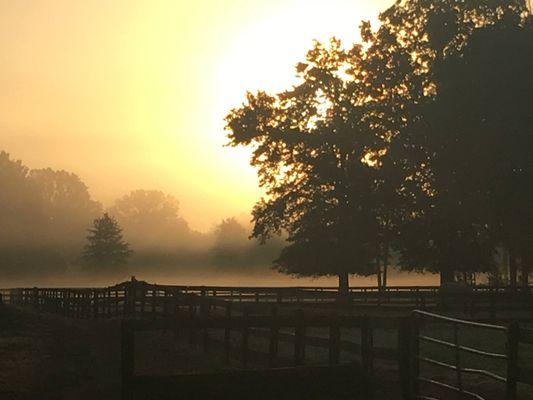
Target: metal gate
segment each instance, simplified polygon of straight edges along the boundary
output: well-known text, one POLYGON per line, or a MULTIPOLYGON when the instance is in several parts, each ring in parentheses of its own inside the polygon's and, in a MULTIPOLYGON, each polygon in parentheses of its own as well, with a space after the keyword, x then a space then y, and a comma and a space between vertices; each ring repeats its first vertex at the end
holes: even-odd
POLYGON ((435 400, 435 398, 423 393, 422 384, 438 387, 441 392, 455 392, 467 399, 486 400, 481 394, 475 393, 465 385, 465 377, 469 375, 481 376, 505 385, 505 400, 513 400, 517 398, 517 382, 533 384, 533 369, 519 365, 518 358, 519 343, 528 344, 533 344, 533 331, 520 327, 518 322, 513 322, 506 326, 496 325, 457 319, 427 312, 415 310, 412 314, 410 356, 410 373, 411 381, 410 388, 411 398, 416 399, 435 400), (474 328, 480 335, 484 332, 499 332, 505 344, 505 350, 501 352, 476 348, 472 346, 468 346, 461 342, 461 331, 467 327, 474 328), (500 360, 506 364, 506 373, 496 372, 483 368, 473 368, 465 366, 464 354, 473 354, 488 360, 500 360), (452 371, 454 383, 445 382, 441 379, 425 375, 422 371, 423 365, 441 368, 448 371, 452 371), (447 340, 433 336, 426 332, 431 324, 445 325, 452 330, 452 338, 447 340), (448 356, 446 360, 425 354, 423 348, 425 343, 429 343, 442 349, 442 356, 448 356))

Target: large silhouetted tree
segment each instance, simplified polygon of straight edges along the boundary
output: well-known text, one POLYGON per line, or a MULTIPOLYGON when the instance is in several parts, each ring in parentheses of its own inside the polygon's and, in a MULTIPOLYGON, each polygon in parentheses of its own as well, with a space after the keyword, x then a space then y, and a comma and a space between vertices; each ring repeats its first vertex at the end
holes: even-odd
MULTIPOLYGON (((481 29, 495 25, 519 26, 524 23, 526 12, 523 1, 494 1, 468 2, 453 0, 430 1, 410 0, 397 3, 380 16, 382 23, 377 32, 372 32, 367 24, 362 36, 368 47, 365 69, 374 77, 372 87, 376 87, 380 105, 375 109, 383 111, 380 118, 390 126, 390 140, 386 156, 382 158, 384 168, 395 169, 400 178, 392 188, 401 194, 402 201, 391 205, 394 211, 396 239, 394 243, 401 254, 401 262, 405 268, 440 272, 442 281, 452 280, 455 271, 475 271, 489 268, 492 261, 495 242, 486 221, 486 203, 480 203, 481 198, 475 195, 459 176, 470 173, 470 166, 475 158, 459 150, 461 142, 452 140, 453 134, 447 136, 448 142, 437 144, 445 123, 435 123, 434 115, 446 109, 441 93, 451 77, 440 73, 452 58, 462 58, 471 38, 481 29), (392 61, 407 54, 412 61, 402 68, 392 61)), ((476 144, 482 148, 491 144, 480 140, 476 144)), ((456 117, 448 115, 448 122, 459 122, 456 117)))
POLYGON ((381 214, 384 187, 379 169, 379 157, 386 145, 386 138, 377 134, 381 131, 373 124, 374 116, 368 113, 366 89, 367 77, 358 66, 363 54, 362 46, 357 45, 345 51, 338 40, 332 39, 328 48, 318 43, 308 53, 306 62, 297 65, 297 72, 302 82, 292 89, 274 96, 260 92, 255 95, 248 94, 246 103, 242 108, 234 110, 227 118, 231 145, 251 145, 255 148, 252 163, 258 170, 261 184, 267 191, 268 196, 257 204, 253 213, 255 224, 253 235, 265 240, 275 233, 287 232, 289 244, 275 263, 282 272, 299 275, 338 275, 341 292, 347 292, 349 273, 367 275, 376 274, 387 220, 381 214))
POLYGON ((122 231, 117 221, 106 213, 102 217, 94 220, 94 227, 90 229, 87 238, 88 243, 83 254, 83 258, 89 265, 99 268, 105 268, 118 266, 126 264, 128 259, 132 253, 128 244, 123 240, 122 231))
MULTIPOLYGON (((409 0, 397 2, 380 16, 381 25, 375 32, 367 22, 360 28, 363 44, 344 51, 339 41, 332 39, 329 48, 317 43, 297 69, 300 82, 293 88, 277 95, 263 93, 248 94, 246 104, 230 113, 227 119, 230 144, 253 147, 252 163, 258 170, 260 184, 268 193, 254 208, 254 236, 264 239, 275 233, 287 231, 289 243, 275 264, 284 272, 305 275, 338 274, 341 289, 346 290, 348 273, 380 274, 380 262, 386 264, 388 249, 392 246, 400 251, 404 268, 440 272, 442 281, 452 281, 455 271, 476 271, 490 266, 496 239, 488 215, 495 213, 479 202, 488 200, 479 193, 469 193, 470 187, 456 175, 469 173, 469 166, 476 158, 465 155, 466 146, 458 151, 456 141, 440 141, 447 124, 435 124, 446 105, 446 88, 458 74, 445 72, 454 58, 463 58, 480 29, 501 25, 511 28, 527 24, 527 12, 523 0, 505 0, 470 2, 459 0, 409 0)), ((509 120, 499 128, 509 134, 513 134, 513 126, 509 120)), ((501 198, 510 195, 513 191, 497 190, 501 198)), ((490 145, 483 137, 477 143, 478 147, 490 145)), ((514 144, 521 136, 511 136, 514 144)))
POLYGON ((439 203, 447 212, 439 212, 458 227, 465 226, 465 221, 470 222, 469 247, 465 253, 456 252, 456 258, 476 262, 480 267, 489 265, 496 245, 502 245, 509 250, 511 261, 511 284, 516 285, 516 260, 521 259, 523 284, 527 284, 533 241, 533 212, 530 206, 533 202, 533 190, 529 182, 533 182, 533 160, 528 149, 533 147, 533 119, 530 107, 530 100, 533 89, 533 30, 530 23, 523 22, 516 16, 474 32, 462 52, 446 58, 436 67, 439 89, 435 102, 428 106, 425 115, 425 124, 431 128, 431 135, 427 135, 426 145, 431 156, 431 167, 434 173, 432 185, 437 189, 439 203))

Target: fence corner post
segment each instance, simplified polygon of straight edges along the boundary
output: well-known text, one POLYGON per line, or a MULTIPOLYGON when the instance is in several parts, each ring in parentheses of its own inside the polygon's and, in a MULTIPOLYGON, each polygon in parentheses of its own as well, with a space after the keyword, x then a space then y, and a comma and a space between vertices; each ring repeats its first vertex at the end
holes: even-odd
POLYGON ((508 325, 507 332, 507 370, 506 393, 506 400, 515 400, 517 396, 518 365, 518 347, 520 327, 518 321, 513 321, 508 325))
POLYGON ((134 373, 135 359, 134 355, 135 349, 134 331, 128 320, 122 320, 121 325, 121 400, 133 400, 133 391, 132 384, 134 373))
POLYGON ((269 354, 268 367, 272 368, 276 367, 277 363, 277 359, 279 347, 279 331, 277 318, 278 314, 277 306, 272 306, 271 311, 272 323, 270 327, 269 344, 269 354))
POLYGON ((366 375, 367 383, 367 394, 370 396, 373 392, 374 380, 373 345, 373 329, 370 318, 366 315, 364 315, 360 318, 361 336, 361 356, 363 369, 366 375))
POLYGON ((232 304, 230 300, 225 304, 226 308, 225 313, 226 325, 224 331, 224 356, 225 364, 228 365, 230 364, 231 350, 231 334, 230 321, 232 317, 232 304))
POLYGON ((304 365, 305 359, 305 336, 306 332, 305 321, 305 316, 303 310, 299 309, 295 312, 296 329, 295 327, 294 353, 294 362, 295 366, 300 366, 304 365))
POLYGON ((419 349, 419 325, 417 315, 413 313, 408 320, 409 327, 408 330, 408 340, 409 340, 407 357, 408 361, 408 371, 406 372, 408 375, 408 399, 416 398, 419 394, 419 378, 420 372, 419 349))
POLYGON ((403 400, 410 400, 410 389, 411 385, 410 370, 411 339, 411 321, 409 317, 404 317, 399 319, 398 334, 398 368, 403 400))

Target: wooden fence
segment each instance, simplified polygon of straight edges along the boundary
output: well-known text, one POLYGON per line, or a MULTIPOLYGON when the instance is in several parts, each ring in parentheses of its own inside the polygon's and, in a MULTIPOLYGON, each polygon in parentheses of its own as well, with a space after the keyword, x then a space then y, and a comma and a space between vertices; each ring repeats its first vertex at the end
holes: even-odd
MULTIPOLYGON (((270 370, 265 376, 279 377, 273 370, 291 364, 295 368, 305 368, 306 347, 317 347, 327 349, 329 367, 338 367, 338 375, 349 374, 349 368, 355 368, 372 378, 375 358, 398 362, 404 398, 409 400, 418 387, 411 377, 424 378, 418 375, 420 363, 432 363, 417 353, 421 341, 432 341, 448 347, 459 353, 473 351, 455 341, 448 342, 418 334, 418 324, 422 317, 434 316, 426 310, 460 310, 465 314, 474 316, 485 311, 491 317, 504 310, 531 310, 533 305, 531 289, 513 292, 506 288, 477 287, 466 293, 442 293, 435 287, 391 287, 386 290, 371 288, 352 288, 349 301, 337 302, 337 294, 333 288, 304 287, 296 288, 218 287, 157 285, 133 280, 105 288, 24 288, 0 290, 4 304, 25 305, 75 318, 123 318, 123 367, 126 392, 139 385, 153 386, 158 378, 176 383, 174 378, 136 376, 133 368, 135 331, 159 329, 186 331, 189 344, 194 347, 202 346, 205 351, 214 348, 220 349, 226 363, 237 360, 243 369, 259 365, 270 370), (345 306, 363 310, 367 307, 388 307, 409 312, 417 308, 427 311, 417 311, 414 317, 390 318, 339 315, 349 310, 345 306), (396 331, 398 345, 393 348, 376 346, 374 340, 375 334, 379 329, 396 331), (266 353, 250 348, 251 338, 261 338, 268 342, 266 353), (340 365, 341 352, 361 361, 361 367, 340 365), (343 326, 358 330, 360 339, 356 342, 349 337, 340 337, 343 326), (286 354, 279 354, 279 343, 290 344, 294 350, 289 364, 286 354), (230 339, 235 334, 240 335, 238 345, 230 339), (211 333, 214 329, 224 332, 220 337, 211 333), (322 328, 322 334, 310 333, 315 328, 322 328)), ((533 333, 515 324, 503 329, 508 333, 510 353, 504 355, 510 366, 506 377, 496 376, 512 388, 514 382, 532 383, 531 370, 516 364, 518 343, 533 343, 533 333)), ((290 370, 286 375, 329 376, 325 369, 290 370)), ((457 373, 458 385, 453 387, 465 392, 461 385, 462 374, 475 372, 461 367, 459 355, 456 364, 449 364, 457 373)), ((186 385, 198 378, 181 376, 181 384, 186 385)), ((252 387, 259 377, 250 372, 247 376, 252 387)), ((447 318, 454 327, 460 325, 459 320, 447 318)), ((224 376, 212 376, 214 381, 224 382, 224 376)))
MULTIPOLYGON (((171 330, 175 332, 185 331, 192 349, 200 346, 212 358, 215 352, 212 345, 216 344, 228 366, 231 359, 237 359, 242 370, 253 367, 256 372, 249 375, 243 374, 242 379, 258 380, 262 373, 257 371, 261 367, 266 368, 264 375, 274 387, 278 387, 272 371, 279 367, 279 360, 284 359, 286 377, 297 372, 287 369, 286 354, 279 354, 279 344, 284 341, 293 345, 291 366, 298 368, 306 367, 306 351, 311 347, 327 348, 329 355, 327 364, 334 370, 306 368, 297 373, 308 374, 317 378, 318 371, 322 371, 324 380, 332 377, 327 373, 346 373, 346 368, 356 368, 352 371, 364 376, 366 394, 371 393, 374 379, 374 359, 384 357, 379 348, 374 347, 374 331, 379 328, 396 328, 398 335, 398 348, 385 354, 386 359, 397 361, 404 399, 436 399, 422 394, 419 384, 421 382, 437 386, 442 389, 453 391, 470 398, 485 400, 481 395, 469 391, 462 377, 466 374, 477 374, 504 383, 506 387, 506 400, 516 400, 516 388, 519 381, 533 386, 533 369, 519 362, 519 344, 533 344, 533 331, 522 328, 515 322, 506 327, 455 319, 421 311, 414 311, 412 316, 396 319, 359 316, 325 315, 307 315, 301 310, 292 315, 248 315, 232 316, 230 312, 225 316, 180 314, 173 318, 126 320, 122 321, 123 383, 123 399, 132 399, 133 393, 148 393, 156 382, 160 382, 160 377, 147 377, 135 373, 135 332, 151 330, 171 330), (466 346, 459 341, 458 329, 462 325, 482 330, 495 330, 505 333, 507 338, 507 351, 502 354, 466 346), (470 368, 464 365, 461 356, 463 352, 485 357, 506 360, 507 372, 505 377, 485 369, 470 368), (429 322, 449 323, 454 331, 452 342, 422 334, 420 328, 429 322), (428 342, 453 351, 455 362, 450 364, 421 354, 420 342, 428 342), (425 363, 454 371, 457 381, 456 385, 446 384, 431 376, 421 374, 420 363, 425 363), (360 333, 360 343, 341 339, 341 329, 357 329, 360 333), (267 339, 268 343, 263 353, 255 347, 252 351, 250 339, 255 336, 267 339), (358 361, 361 366, 351 363, 352 367, 341 364, 341 352, 349 353, 351 361, 358 361), (327 336, 310 336, 309 331, 319 329, 327 332, 327 336), (237 344, 229 338, 235 332, 239 339, 237 344), (223 331, 222 337, 214 335, 213 331, 223 331)), ((179 382, 184 388, 199 378, 188 375, 181 375, 176 377, 167 377, 165 382, 179 382)), ((203 375, 208 383, 212 378, 216 382, 224 381, 219 374, 203 375)), ((360 385, 357 375, 352 374, 350 379, 360 385)), ((228 379, 233 382, 237 375, 233 372, 228 379)), ((339 387, 345 389, 347 380, 339 387)), ((282 398, 269 392, 273 396, 268 398, 282 398)), ((293 398, 310 398, 306 395, 293 398)))
POLYGON ((207 332, 214 330, 224 330, 222 345, 227 363, 233 355, 238 358, 243 369, 248 368, 253 354, 255 361, 259 360, 258 351, 252 351, 249 345, 250 336, 259 330, 268 332, 268 352, 263 358, 268 364, 266 369, 250 371, 246 370, 203 375, 210 391, 206 394, 204 386, 201 397, 196 386, 196 398, 225 398, 237 381, 241 387, 238 398, 249 398, 250 392, 259 398, 285 398, 289 399, 326 398, 338 399, 347 398, 357 398, 366 399, 371 389, 372 365, 372 347, 369 321, 363 317, 323 316, 309 315, 299 312, 293 316, 253 316, 246 313, 242 316, 234 317, 230 315, 222 317, 208 316, 179 316, 173 319, 145 320, 122 320, 122 399, 126 400, 151 395, 156 382, 165 382, 178 391, 172 392, 168 387, 164 389, 170 397, 190 398, 191 384, 198 384, 198 376, 180 375, 172 377, 146 376, 138 375, 135 371, 135 332, 150 330, 183 330, 204 332, 202 342, 205 348, 209 341, 207 332), (341 349, 341 328, 360 329, 363 340, 361 344, 361 366, 357 363, 341 364, 339 357, 341 349), (282 329, 294 330, 291 342, 293 346, 293 367, 277 368, 278 348, 282 329), (321 346, 325 344, 329 350, 329 369, 322 366, 306 366, 306 348, 310 346, 321 346), (306 329, 326 329, 329 334, 324 343, 311 340, 306 334, 306 329), (238 332, 241 341, 236 349, 229 340, 232 332, 238 332), (215 396, 212 391, 213 382, 217 382, 216 390, 225 396, 215 396), (262 382, 263 390, 257 390, 257 382, 262 382), (306 383, 302 384, 302 378, 306 383))
MULTIPOLYGON (((34 306, 46 309, 60 311, 71 317, 86 318, 127 315, 133 313, 161 312, 167 314, 173 303, 178 303, 187 298, 206 299, 212 304, 222 304, 228 302, 243 304, 253 304, 258 307, 264 306, 268 310, 273 304, 295 306, 302 308, 310 307, 335 308, 339 305, 336 288, 324 287, 229 287, 157 285, 133 280, 105 288, 24 288, 0 290, 5 303, 34 306)), ((511 292, 510 288, 477 286, 464 291, 442 291, 436 286, 390 287, 381 290, 371 287, 351 287, 349 298, 343 298, 343 304, 357 307, 362 310, 377 308, 405 311, 416 309, 440 312, 448 310, 456 310, 472 318, 496 318, 503 313, 515 311, 533 311, 533 291, 531 287, 511 292)))

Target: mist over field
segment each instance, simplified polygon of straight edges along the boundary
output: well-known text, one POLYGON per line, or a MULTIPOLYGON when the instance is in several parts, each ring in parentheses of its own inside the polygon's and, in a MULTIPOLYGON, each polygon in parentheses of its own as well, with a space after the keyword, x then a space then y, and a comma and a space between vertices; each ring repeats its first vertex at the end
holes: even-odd
MULTIPOLYGON (((128 280, 134 275, 136 279, 158 284, 204 286, 235 286, 268 287, 309 286, 338 287, 338 277, 292 277, 272 270, 270 265, 265 265, 254 271, 248 271, 244 268, 239 272, 228 272, 220 273, 219 269, 210 265, 205 267, 198 266, 192 269, 178 267, 174 270, 162 269, 152 266, 100 276, 88 276, 84 274, 66 274, 58 276, 38 277, 23 277, 2 279, 0 287, 101 287, 110 286, 128 280)), ((390 286, 435 285, 439 285, 439 277, 435 274, 420 274, 401 271, 393 271, 390 277, 390 286)), ((351 276, 350 281, 350 286, 376 286, 376 277, 363 277, 351 276)))
MULTIPOLYGON (((337 286, 337 276, 305 277, 284 274, 276 270, 274 263, 286 243, 283 236, 274 236, 263 244, 249 237, 254 229, 249 217, 244 214, 226 217, 204 233, 193 229, 181 212, 179 200, 173 196, 158 190, 135 190, 120 197, 107 208, 91 196, 89 189, 75 173, 47 168, 31 169, 8 153, 0 152, 0 186, 10 189, 0 196, 0 218, 3 228, 0 232, 0 287, 41 286, 108 286, 132 278, 162 284, 238 286, 337 286), (84 259, 88 236, 93 226, 93 220, 98 219, 105 212, 117 222, 124 240, 132 251, 131 256, 126 264, 111 268, 87 263, 84 259)), ((392 262, 388 285, 437 285, 439 277, 435 274, 420 274, 398 270, 392 262)), ((350 276, 351 286, 376 286, 376 276, 350 276)))
MULTIPOLYGON (((48 169, 29 170, 23 163, 3 151, 0 156, 1 169, 0 184, 10 189, 1 196, 0 216, 3 228, 0 234, 0 287, 30 286, 108 286, 135 277, 150 282, 188 285, 269 286, 336 286, 337 277, 298 277, 282 274, 274 269, 273 265, 285 243, 283 237, 274 237, 263 244, 250 237, 252 226, 245 216, 228 216, 205 233, 192 229, 181 213, 179 202, 175 197, 156 190, 137 190, 124 195, 107 208, 91 197, 89 190, 80 178, 73 173, 48 169), (125 265, 109 268, 90 264, 84 261, 88 235, 94 220, 105 212, 116 220, 124 239, 133 253, 125 265)), ((433 276, 413 274, 391 270, 389 283, 393 285, 434 284, 438 281, 433 276)), ((351 285, 375 285, 375 277, 352 277, 351 285)))

